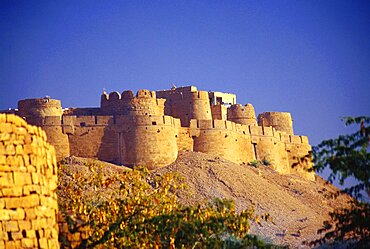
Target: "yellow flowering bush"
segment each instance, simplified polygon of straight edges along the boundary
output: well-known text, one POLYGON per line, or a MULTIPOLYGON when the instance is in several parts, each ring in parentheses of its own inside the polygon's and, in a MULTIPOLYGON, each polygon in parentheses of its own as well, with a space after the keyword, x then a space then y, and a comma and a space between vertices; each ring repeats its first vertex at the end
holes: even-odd
MULTIPOLYGON (((70 173, 68 166, 60 165, 59 171, 60 177, 58 192, 59 208, 60 240, 62 247, 79 248, 243 248, 247 246, 270 247, 256 237, 248 234, 250 227, 250 220, 256 218, 252 207, 240 213, 236 213, 234 202, 216 199, 210 204, 187 207, 182 205, 176 201, 176 192, 181 186, 174 174, 152 177, 145 168, 137 168, 114 174, 105 174, 98 165, 90 164, 84 172, 70 173)), ((267 220, 270 216, 261 217, 267 220)))

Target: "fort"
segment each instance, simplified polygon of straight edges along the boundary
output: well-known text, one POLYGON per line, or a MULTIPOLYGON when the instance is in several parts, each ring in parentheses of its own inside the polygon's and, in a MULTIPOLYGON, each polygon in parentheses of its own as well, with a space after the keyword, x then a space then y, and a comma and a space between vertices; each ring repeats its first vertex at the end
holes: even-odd
POLYGON ((306 170, 312 166, 310 160, 302 160, 305 156, 310 154, 311 147, 306 136, 295 135, 293 131, 293 125, 290 113, 284 112, 263 112, 256 117, 254 107, 250 104, 242 105, 236 103, 236 95, 228 93, 200 91, 194 86, 187 86, 158 91, 140 90, 135 94, 131 91, 102 93, 100 107, 90 108, 69 108, 63 109, 60 101, 48 97, 36 99, 19 100, 17 109, 9 111, 23 118, 30 124, 40 126, 46 133, 48 142, 54 146, 58 160, 70 155, 89 158, 96 158, 100 160, 128 166, 142 165, 152 169, 168 165, 175 161, 179 151, 186 150, 207 153, 224 158, 239 164, 247 164, 254 161, 267 161, 273 169, 283 174, 297 174, 314 181, 314 173, 306 170))

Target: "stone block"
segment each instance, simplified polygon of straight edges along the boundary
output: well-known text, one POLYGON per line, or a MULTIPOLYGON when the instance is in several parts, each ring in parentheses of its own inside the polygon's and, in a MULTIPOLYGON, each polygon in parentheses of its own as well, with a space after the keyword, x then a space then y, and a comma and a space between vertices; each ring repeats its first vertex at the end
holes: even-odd
POLYGON ((48 247, 48 240, 45 238, 40 238, 38 242, 39 242, 39 245, 40 249, 47 249, 48 247))
POLYGON ((23 154, 23 146, 21 145, 17 145, 15 149, 16 150, 16 154, 21 155, 23 154))
POLYGON ((0 185, 1 187, 5 187, 12 186, 14 184, 13 177, 12 173, 8 172, 0 172, 0 185))
POLYGON ((17 172, 13 172, 14 180, 15 185, 21 186, 25 185, 29 185, 32 184, 32 180, 31 175, 30 173, 17 172))
POLYGON ((26 167, 30 165, 30 158, 27 154, 23 154, 23 158, 24 164, 26 167))
POLYGON ((20 230, 27 230, 25 231, 31 230, 32 226, 31 225, 31 221, 29 220, 19 220, 18 223, 20 230))
POLYGON ((33 150, 31 144, 25 144, 23 148, 24 154, 31 154, 33 150))
POLYGON ((20 248, 21 247, 17 247, 17 245, 15 241, 5 241, 5 248, 8 249, 20 248))
POLYGON ((16 129, 14 133, 18 135, 26 135, 27 134, 27 130, 23 127, 16 127, 16 129))
POLYGON ((26 232, 26 237, 29 238, 36 238, 36 234, 34 230, 25 230, 26 232))
POLYGON ((10 198, 4 198, 5 202, 5 207, 8 209, 21 207, 22 205, 21 197, 14 197, 10 198))
POLYGON ((33 194, 28 196, 22 197, 23 205, 23 207, 27 208, 30 207, 34 207, 40 205, 40 200, 39 195, 35 194, 33 194))
POLYGON ((15 209, 17 210, 9 210, 10 214, 10 218, 13 220, 23 220, 25 217, 25 211, 23 209, 19 208, 15 209))
POLYGON ((22 248, 34 248, 34 240, 32 239, 27 238, 23 238, 22 241, 22 248))
POLYGON ((7 221, 5 224, 5 231, 10 232, 14 232, 19 231, 19 229, 18 222, 16 221, 7 221))
POLYGON ((40 186, 38 185, 27 185, 23 187, 23 195, 38 194, 42 193, 41 192, 40 186))
POLYGON ((33 173, 37 171, 36 167, 31 165, 28 165, 27 168, 27 172, 33 173))
POLYGON ((10 216, 9 211, 11 210, 8 210, 0 209, 0 221, 5 221, 10 220, 10 216))
POLYGON ((16 152, 15 147, 13 144, 9 144, 5 146, 5 154, 8 155, 15 155, 16 152))
POLYGON ((4 113, 0 113, 0 125, 2 123, 6 123, 7 117, 5 116, 8 116, 4 113))
MULTIPOLYGON (((0 165, 5 165, 6 163, 6 156, 4 155, 0 152, 0 165)), ((3 171, 2 169, 1 171, 3 171)))
POLYGON ((58 240, 48 240, 48 244, 49 248, 59 248, 58 240))
POLYGON ((6 164, 9 166, 13 167, 17 167, 19 163, 18 162, 18 157, 14 156, 9 156, 11 155, 7 156, 6 160, 6 164))
MULTIPOLYGON (((0 141, 9 141, 11 137, 9 133, 1 133, 0 131, 0 141)), ((1 154, 1 150, 0 152, 1 154)))
POLYGON ((13 232, 12 231, 11 236, 13 240, 19 240, 23 238, 22 232, 18 231, 20 232, 13 232))
POLYGON ((8 123, 2 123, 0 126, 0 133, 7 133, 9 134, 13 132, 13 128, 12 124, 8 123))
POLYGON ((6 197, 17 197, 22 196, 23 192, 23 190, 21 186, 15 186, 8 188, 4 187, 2 190, 3 196, 6 197))

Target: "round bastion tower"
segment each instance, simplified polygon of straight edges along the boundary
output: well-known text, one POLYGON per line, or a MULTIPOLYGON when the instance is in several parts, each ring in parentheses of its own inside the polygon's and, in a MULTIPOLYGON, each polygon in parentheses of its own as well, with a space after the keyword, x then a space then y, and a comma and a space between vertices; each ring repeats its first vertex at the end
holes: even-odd
POLYGON ((240 104, 235 104, 231 106, 227 109, 227 119, 233 122, 238 123, 243 125, 256 126, 257 124, 255 112, 254 108, 252 104, 249 103, 244 106, 240 104))
POLYGON ((263 126, 271 126, 277 130, 278 131, 282 131, 287 133, 288 134, 294 134, 293 131, 293 121, 290 113, 288 112, 265 112, 258 115, 258 125, 263 126))
POLYGON ((52 99, 48 97, 43 98, 27 99, 18 101, 18 115, 26 119, 27 122, 31 124, 40 126, 44 124, 45 117, 52 116, 57 116, 61 117, 62 113, 62 109, 60 100, 52 99))
POLYGON ((63 110, 62 109, 60 100, 52 99, 49 96, 44 98, 28 99, 18 101, 18 115, 22 117, 30 124, 40 126, 46 132, 47 136, 47 141, 55 147, 57 160, 70 155, 68 135, 63 133, 62 122, 61 122, 63 110))
POLYGON ((121 164, 131 166, 139 165, 148 167, 150 169, 155 169, 170 164, 176 160, 178 151, 177 146, 177 128, 175 125, 174 118, 169 116, 164 116, 164 107, 165 99, 156 99, 156 93, 148 90, 140 90, 135 94, 131 91, 125 91, 121 94, 114 92, 107 94, 103 94, 101 100, 101 109, 104 114, 114 115, 116 121, 112 126, 118 137, 118 145, 119 155, 118 163, 121 164))

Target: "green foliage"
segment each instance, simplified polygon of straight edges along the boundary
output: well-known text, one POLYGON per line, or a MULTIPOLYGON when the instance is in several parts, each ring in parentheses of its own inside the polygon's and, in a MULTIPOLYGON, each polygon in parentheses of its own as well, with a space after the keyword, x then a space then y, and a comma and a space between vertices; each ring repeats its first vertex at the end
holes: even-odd
POLYGON ((269 160, 265 158, 261 161, 262 165, 263 165, 267 167, 271 165, 271 164, 270 160, 269 160))
POLYGON ((369 117, 358 117, 354 118, 345 118, 344 120, 346 125, 351 125, 356 124, 360 125, 360 129, 352 134, 342 135, 337 138, 323 141, 317 146, 313 148, 313 155, 316 171, 321 172, 326 168, 330 168, 331 172, 328 180, 331 182, 337 178, 342 186, 348 177, 353 177, 358 181, 357 185, 346 188, 342 191, 351 195, 357 198, 349 203, 349 208, 344 208, 330 213, 331 220, 324 223, 324 228, 318 232, 322 233, 326 232, 323 238, 312 243, 319 244, 332 240, 337 241, 347 241, 353 247, 365 248, 370 246, 370 208, 369 203, 361 202, 362 192, 370 189, 369 179, 370 173, 370 155, 369 150, 370 136, 369 117))
POLYGON ((256 160, 254 160, 250 162, 247 164, 256 168, 260 165, 260 161, 256 160))
POLYGON ((258 166, 262 165, 267 167, 271 165, 271 161, 269 159, 265 158, 261 160, 254 160, 248 163, 248 165, 252 166, 256 168, 258 168, 258 166))
MULTIPOLYGON (((272 248, 272 246, 249 234, 250 220, 255 220, 260 223, 252 207, 240 213, 236 213, 234 202, 217 199, 212 203, 201 206, 184 207, 176 201, 176 192, 181 186, 172 174, 161 177, 150 177, 146 169, 138 169, 108 176, 103 174, 96 165, 89 165, 87 172, 70 174, 65 166, 60 167, 60 177, 68 176, 70 181, 61 181, 58 194, 60 211, 67 226, 60 230, 60 239, 64 247, 85 248, 242 248, 254 246, 261 248, 272 248)), ((271 219, 267 213, 261 218, 267 221, 271 219)))

